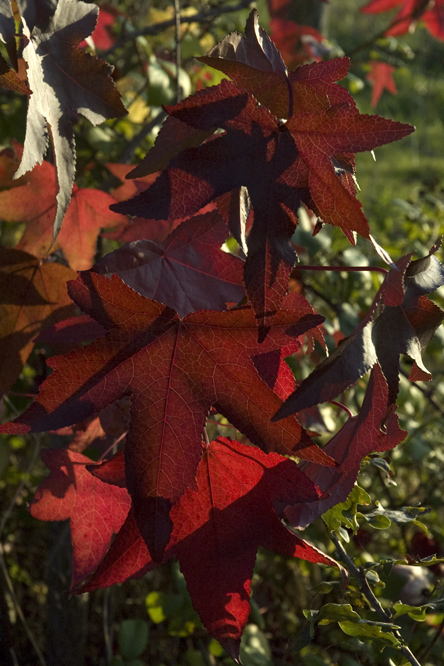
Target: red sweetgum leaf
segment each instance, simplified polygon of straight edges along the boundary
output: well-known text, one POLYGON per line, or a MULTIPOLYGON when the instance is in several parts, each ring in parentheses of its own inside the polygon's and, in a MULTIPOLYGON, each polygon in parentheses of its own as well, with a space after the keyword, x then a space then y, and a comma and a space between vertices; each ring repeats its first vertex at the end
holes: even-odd
POLYGON ((20 177, 42 162, 47 149, 48 131, 51 137, 56 167, 57 191, 57 205, 53 228, 53 240, 57 237, 70 200, 75 174, 75 148, 73 125, 79 112, 95 126, 108 118, 123 116, 126 111, 120 99, 120 95, 111 78, 112 68, 106 63, 76 47, 83 39, 91 34, 96 26, 98 11, 96 6, 81 1, 61 0, 54 7, 48 3, 35 5, 24 0, 17 0, 25 41, 23 57, 27 65, 28 82, 32 92, 28 105, 26 134, 23 155, 16 177, 20 177))
POLYGON ((16 72, 8 66, 2 55, 0 53, 0 85, 4 88, 8 89, 12 91, 28 95, 32 94, 28 87, 20 78, 16 72))
POLYGON ((257 10, 252 10, 246 24, 245 37, 236 32, 231 33, 199 60, 229 76, 240 88, 252 94, 260 103, 264 105, 278 118, 289 118, 294 113, 301 114, 329 107, 338 103, 348 103, 356 110, 355 104, 350 94, 344 88, 332 84, 347 75, 349 63, 347 58, 333 60, 323 63, 313 63, 289 73, 279 52, 274 44, 263 29, 259 27, 257 10))
MULTIPOLYGON (((14 18, 9 0, 3 0, 0 9, 0 41, 5 45, 10 61, 16 70, 18 67, 15 35, 16 31, 14 18)), ((0 53, 0 85, 10 90, 28 95, 30 94, 29 88, 20 78, 15 70, 11 68, 0 53)))
POLYGON ((432 253, 421 259, 410 263, 411 255, 401 258, 397 266, 388 273, 374 300, 374 304, 365 318, 352 334, 341 342, 334 352, 318 366, 297 388, 273 417, 274 421, 324 401, 332 400, 355 382, 378 362, 381 367, 389 387, 387 409, 395 403, 398 391, 400 354, 406 354, 415 361, 417 370, 422 379, 430 375, 422 362, 422 353, 431 340, 436 330, 444 318, 444 312, 424 295, 444 285, 444 267, 432 253), (390 306, 387 302, 397 303, 402 285, 399 274, 404 271, 404 296, 401 304, 390 306))
POLYGON ((401 35, 414 30, 419 20, 423 21, 432 35, 439 39, 444 40, 444 0, 436 0, 432 3, 427 0, 373 0, 360 9, 367 14, 385 12, 400 7, 399 11, 395 16, 389 28, 385 34, 390 35, 401 35))
POLYGON ((335 469, 322 468, 318 465, 301 463, 299 467, 324 493, 324 497, 314 502, 289 506, 284 511, 286 517, 292 526, 303 529, 326 511, 338 503, 345 501, 352 489, 358 475, 363 458, 373 452, 381 452, 391 449, 404 440, 408 433, 400 429, 398 418, 393 411, 386 420, 388 397, 388 386, 379 365, 377 363, 372 370, 363 403, 358 415, 350 419, 324 447, 324 451, 333 457, 339 463, 335 469))
POLYGON ((114 273, 123 279, 126 284, 145 296, 161 302, 175 310, 182 318, 194 310, 209 309, 225 310, 227 301, 237 303, 243 299, 245 292, 242 282, 244 262, 230 254, 221 250, 220 246, 225 242, 228 232, 226 224, 216 210, 212 212, 189 219, 178 226, 160 246, 149 240, 134 241, 107 255, 94 266, 93 270, 103 275, 114 273))
POLYGON ((126 175, 127 178, 133 179, 147 176, 168 167, 169 163, 174 156, 186 148, 195 147, 199 146, 215 132, 211 130, 202 130, 196 129, 190 126, 176 118, 168 116, 165 120, 158 134, 154 145, 141 162, 126 175))
POLYGON ((109 548, 113 534, 118 533, 127 516, 131 503, 127 490, 101 481, 93 476, 86 468, 92 461, 80 454, 66 449, 42 450, 41 456, 51 473, 38 488, 30 507, 31 514, 39 520, 56 521, 70 519, 71 537, 73 548, 72 579, 71 587, 74 588, 95 570, 109 548))
POLYGON ((41 263, 38 258, 15 249, 0 248, 0 358, 2 359, 0 371, 0 392, 3 393, 10 389, 19 376, 34 346, 35 339, 39 333, 59 321, 74 314, 75 309, 67 293, 66 282, 76 276, 72 270, 58 263, 41 263))
MULTIPOLYGON (((163 561, 173 556, 178 559, 194 606, 207 630, 221 643, 235 661, 239 661, 239 642, 250 612, 249 594, 256 556, 259 545, 293 558, 297 557, 311 562, 338 565, 335 561, 289 531, 280 521, 273 504, 284 505, 290 501, 304 503, 319 498, 317 488, 302 474, 293 461, 273 453, 266 455, 255 447, 249 447, 227 438, 219 438, 205 448, 197 470, 196 487, 188 489, 171 511, 173 530, 163 561)), ((78 592, 88 591, 120 582, 131 576, 138 577, 155 566, 139 533, 133 512, 129 513, 127 520, 95 574, 78 592)))
MULTIPOLYGON (((142 217, 136 217, 130 221, 128 220, 115 231, 105 233, 103 236, 125 242, 139 241, 141 239, 147 239, 157 243, 162 243, 172 231, 178 227, 183 221, 182 218, 166 220, 145 219, 142 217)), ((134 173, 133 167, 125 164, 114 164, 108 163, 107 168, 119 179, 125 181, 124 184, 118 187, 112 192, 112 196, 118 201, 123 201, 144 191, 156 180, 158 173, 150 173, 143 177, 139 177, 129 180, 125 180, 130 172, 134 173)), ((215 204, 210 204, 199 211, 202 215, 217 208, 215 204)), ((151 154, 151 150, 147 156, 151 154)))
POLYGON ((413 127, 374 116, 363 116, 343 102, 327 109, 314 107, 314 112, 293 116, 286 124, 274 117, 250 95, 241 91, 235 84, 225 80, 217 86, 200 91, 176 106, 166 108, 169 113, 197 129, 210 129, 216 126, 227 131, 201 146, 185 150, 171 160, 169 165, 148 189, 131 200, 117 204, 112 209, 123 213, 171 221, 191 215, 220 196, 242 186, 247 188, 254 213, 254 223, 248 238, 248 254, 244 272, 246 290, 260 324, 262 338, 287 289, 289 274, 296 259, 290 240, 297 222, 297 211, 302 200, 326 222, 339 226, 349 237, 353 230, 368 238, 368 224, 350 181, 344 174, 344 164, 353 171, 351 152, 368 150, 411 133, 413 127), (346 157, 339 162, 332 159, 341 155, 346 157))
POLYGON ((106 329, 87 315, 80 315, 67 318, 50 326, 40 333, 35 341, 53 345, 62 345, 77 346, 85 342, 90 342, 102 336, 106 333, 106 329))
POLYGON ((161 560, 171 532, 170 509, 188 487, 193 487, 196 471, 201 455, 201 437, 207 413, 212 405, 255 444, 265 450, 292 454, 324 464, 335 464, 311 440, 293 416, 277 424, 270 423, 270 417, 282 403, 278 397, 259 377, 250 358, 257 353, 278 349, 322 322, 322 316, 307 313, 305 308, 283 308, 276 316, 266 341, 261 346, 257 342, 257 328, 252 308, 241 308, 225 312, 203 311, 191 314, 181 320, 174 311, 133 291, 114 275, 109 279, 92 272, 85 272, 69 284, 69 292, 78 307, 109 330, 105 337, 63 356, 53 358, 47 363, 55 370, 42 385, 39 397, 27 411, 13 423, 2 425, 0 432, 19 433, 57 429, 83 420, 124 396, 131 395, 131 423, 125 446, 127 485, 135 507, 137 522, 155 560, 161 560))
POLYGON ((384 89, 393 94, 397 94, 397 90, 396 85, 393 79, 393 73, 396 68, 384 62, 374 61, 370 63, 371 68, 369 73, 367 74, 366 79, 373 82, 373 90, 371 102, 372 107, 376 107, 384 89))
POLYGON ((325 52, 326 48, 322 45, 323 37, 317 30, 310 26, 304 25, 300 25, 291 20, 277 19, 271 19, 270 24, 271 38, 281 53, 283 59, 289 68, 293 68, 302 64, 312 60, 321 60, 321 55, 316 53, 316 49, 325 52))
MULTIPOLYGON (((10 222, 26 223, 25 231, 17 247, 38 257, 45 257, 50 249, 55 250, 62 249, 69 264, 75 270, 83 270, 91 267, 96 250, 96 242, 101 229, 127 223, 126 218, 109 210, 109 206, 117 200, 103 191, 91 189, 80 189, 74 184, 71 200, 66 211, 63 227, 53 245, 53 226, 56 213, 56 180, 55 167, 45 160, 41 165, 37 166, 29 175, 24 177, 25 184, 5 183, 5 188, 0 194, 0 219, 10 222)), ((20 158, 23 152, 22 145, 14 143, 16 155, 20 158)))
POLYGON ((92 417, 84 422, 75 426, 71 429, 73 436, 67 448, 71 451, 77 453, 81 453, 91 445, 104 443, 106 436, 106 434, 101 425, 99 417, 92 417))
MULTIPOLYGON (((100 8, 96 26, 91 35, 94 45, 98 50, 105 51, 111 48, 116 41, 112 33, 111 29, 116 19, 116 13, 112 13, 103 8, 100 8)), ((86 46, 86 42, 82 42, 79 46, 86 46)))

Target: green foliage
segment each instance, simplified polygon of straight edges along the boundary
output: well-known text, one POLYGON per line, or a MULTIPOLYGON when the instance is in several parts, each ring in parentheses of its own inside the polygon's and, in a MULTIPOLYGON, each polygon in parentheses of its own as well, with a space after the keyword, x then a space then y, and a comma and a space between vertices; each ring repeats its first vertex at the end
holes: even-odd
MULTIPOLYGON (((383 608, 392 615, 393 623, 380 621, 355 579, 345 588, 338 573, 261 550, 257 557, 252 594, 252 614, 242 639, 241 658, 245 666, 280 666, 289 662, 303 666, 375 666, 383 662, 396 666, 408 663, 398 648, 405 641, 424 665, 441 666, 443 650, 444 594, 442 579, 444 556, 444 442, 442 346, 444 337, 441 329, 428 348, 426 364, 434 376, 433 384, 401 382, 398 402, 401 425, 409 430, 407 441, 384 458, 368 458, 348 499, 332 508, 304 532, 310 541, 335 558, 331 532, 339 536, 351 560, 359 567, 383 608), (415 601, 411 600, 412 579, 404 579, 393 590, 393 567, 399 565, 430 571, 428 592, 420 588, 415 601)), ((377 241, 395 261, 410 250, 424 257, 444 230, 444 160, 441 147, 444 86, 441 69, 444 47, 421 28, 413 35, 377 39, 367 50, 357 50, 370 32, 376 34, 387 25, 385 17, 358 15, 354 0, 330 0, 328 36, 333 55, 352 53, 352 70, 346 81, 362 113, 370 113, 371 88, 366 79, 369 60, 386 56, 396 65, 397 96, 382 95, 377 113, 417 125, 417 132, 402 143, 376 149, 376 162, 368 155, 357 155, 357 172, 361 200, 377 241)), ((183 26, 179 77, 173 55, 176 45, 174 27, 132 39, 131 33, 174 16, 170 2, 132 4, 116 0, 111 4, 119 13, 112 29, 118 44, 105 57, 115 68, 115 77, 130 115, 93 127, 82 119, 76 124, 77 186, 109 189, 119 183, 107 172, 107 162, 138 162, 153 145, 163 119, 161 105, 176 103, 178 83, 183 98, 200 87, 218 84, 223 77, 213 69, 196 63, 192 56, 202 55, 234 28, 243 31, 248 8, 183 26)), ((166 565, 135 581, 128 581, 109 595, 98 590, 77 617, 86 619, 88 648, 83 663, 131 666, 227 666, 232 662, 216 640, 208 637, 192 604, 177 565, 166 565), (106 654, 102 622, 111 636, 106 654)), ((43 650, 48 606, 54 604, 51 571, 43 565, 45 558, 69 549, 59 532, 56 538, 49 525, 32 520, 25 509, 47 472, 37 457, 39 446, 65 446, 66 434, 4 437, 0 442, 0 488, 5 509, 1 553, 11 584, 2 591, 1 615, 8 615, 18 663, 31 666, 38 662, 19 618, 22 609, 37 645, 43 650)), ((360 238, 353 248, 337 228, 313 237, 307 213, 300 212, 300 222, 292 241, 304 248, 302 263, 343 266, 343 272, 295 272, 294 283, 304 289, 315 309, 326 316, 327 344, 333 349, 335 334, 349 335, 366 312, 381 281, 375 272, 347 272, 348 267, 381 264, 378 256, 360 238)), ((10 417, 23 411, 44 375, 45 342, 37 344, 4 406, 10 417)), ((14 138, 23 142, 27 100, 2 89, 0 143, 6 148, 14 138)), ((345 422, 346 416, 336 406, 322 405, 316 426, 325 440, 345 422)), ((303 379, 321 359, 319 350, 297 361, 297 380, 303 379)), ((24 229, 1 222, 1 244, 13 246, 24 229)), ((347 405, 359 407, 367 385, 363 379, 348 391, 347 405)), ((97 258, 114 247, 112 239, 101 238, 97 258)), ((205 11, 209 6, 192 1, 185 11, 205 11)), ((213 425, 217 434, 228 434, 222 420, 213 425)), ((409 361, 403 361, 403 374, 409 375, 409 361)), ((439 292, 433 299, 442 306, 444 299, 439 292)))

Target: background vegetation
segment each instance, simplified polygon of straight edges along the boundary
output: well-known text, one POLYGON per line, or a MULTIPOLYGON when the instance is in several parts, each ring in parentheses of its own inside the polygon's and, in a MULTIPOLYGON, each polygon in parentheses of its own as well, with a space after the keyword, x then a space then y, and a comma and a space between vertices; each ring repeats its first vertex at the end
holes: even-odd
MULTIPOLYGON (((214 639, 209 639, 192 607, 178 565, 170 562, 137 581, 129 581, 122 586, 68 599, 70 556, 69 528, 66 524, 37 522, 25 508, 47 471, 37 454, 41 446, 65 444, 61 435, 35 435, 28 437, 7 436, 0 440, 1 540, 2 592, 0 596, 0 660, 2 664, 95 665, 206 666, 232 663, 214 639)), ((364 463, 359 479, 360 488, 346 506, 336 508, 325 520, 335 527, 349 557, 362 566, 382 605, 390 609, 396 601, 422 608, 394 619, 422 666, 443 663, 444 593, 441 563, 429 568, 419 567, 393 572, 389 559, 444 554, 444 393, 441 328, 428 349, 426 364, 435 377, 431 385, 402 382, 398 401, 401 426, 409 429, 408 439, 385 459, 374 457, 364 463)), ((418 131, 402 141, 376 150, 376 162, 367 154, 357 156, 357 175, 364 207, 376 238, 395 260, 411 250, 425 256, 444 230, 443 76, 444 46, 419 25, 415 34, 368 41, 388 25, 388 15, 359 15, 355 0, 331 0, 324 10, 322 25, 331 57, 346 53, 352 57, 352 71, 346 81, 362 113, 371 113, 371 85, 366 78, 371 60, 381 59, 394 65, 397 96, 384 92, 377 106, 378 114, 415 125, 418 131)), ((247 666, 278 666, 288 664, 309 666, 405 664, 398 651, 389 647, 379 652, 385 641, 345 634, 334 619, 315 616, 322 604, 351 604, 364 618, 378 620, 369 610, 361 586, 354 579, 345 591, 336 572, 262 551, 258 557, 253 584, 252 617, 244 636, 242 658, 247 666)), ((130 115, 93 128, 81 119, 76 127, 78 152, 77 185, 111 191, 118 183, 105 164, 137 162, 153 144, 162 117, 161 104, 176 101, 175 51, 176 36, 174 27, 136 37, 137 32, 175 16, 170 2, 114 0, 106 6, 116 14, 111 30, 115 42, 104 49, 103 57, 115 67, 115 76, 130 115)), ((304 264, 344 265, 344 272, 294 272, 294 288, 303 288, 316 309, 327 317, 328 334, 349 333, 368 308, 380 282, 377 273, 347 273, 347 267, 381 263, 362 240, 353 249, 339 231, 330 228, 313 239, 302 221, 293 242, 305 248, 304 264)), ((221 14, 224 4, 192 1, 181 7, 183 17, 197 12, 209 17, 182 25, 180 84, 184 97, 200 87, 220 81, 218 74, 194 61, 231 30, 243 30, 249 7, 221 14)), ((38 344, 13 391, 3 402, 4 418, 12 418, 26 406, 43 378, 47 347, 38 344)), ((1 89, 0 143, 4 148, 24 139, 26 98, 1 89)), ((321 519, 306 530, 311 541, 334 557, 335 547, 321 519)), ((328 437, 342 425, 345 417, 331 406, 321 413, 328 437)), ((24 225, 1 223, 1 244, 13 247, 24 225)), ((364 380, 352 389, 346 404, 360 404, 365 386, 364 380)), ((116 241, 100 239, 98 256, 118 246, 116 241)), ((259 1, 261 24, 267 29, 268 16, 266 4, 259 1)), ((319 359, 312 356, 303 371, 307 374, 319 359)))

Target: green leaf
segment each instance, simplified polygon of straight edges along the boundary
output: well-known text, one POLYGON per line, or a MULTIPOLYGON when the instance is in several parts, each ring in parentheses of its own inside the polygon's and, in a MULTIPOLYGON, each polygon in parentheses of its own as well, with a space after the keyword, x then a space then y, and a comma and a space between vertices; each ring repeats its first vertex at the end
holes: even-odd
POLYGON ((393 619, 397 619, 396 618, 406 614, 413 619, 420 622, 425 621, 426 617, 426 610, 425 606, 412 606, 405 604, 399 603, 395 603, 393 607, 394 613, 393 619))
POLYGON ((377 649, 381 651, 384 647, 391 646, 399 646, 400 642, 394 635, 393 633, 387 632, 383 632, 381 626, 377 626, 366 623, 358 623, 347 621, 338 623, 343 632, 350 636, 366 639, 371 639, 377 649))
POLYGON ((322 606, 320 610, 316 611, 312 610, 304 610, 303 612, 306 618, 313 620, 319 624, 324 625, 335 621, 339 622, 347 620, 356 622, 361 619, 358 613, 355 612, 350 604, 341 604, 329 603, 322 606))
POLYGON ((356 484, 345 502, 340 503, 336 505, 331 509, 324 513, 323 517, 330 531, 334 531, 341 532, 342 525, 356 533, 359 526, 356 518, 358 505, 367 505, 371 503, 371 498, 368 493, 356 484))
POLYGON ((406 506, 398 510, 385 509, 379 502, 375 502, 377 507, 374 511, 362 515, 370 525, 376 529, 384 529, 391 526, 390 525, 392 521, 400 525, 411 523, 415 524, 426 532, 428 531, 426 526, 421 521, 417 520, 418 516, 426 514, 430 512, 430 508, 406 506))
POLYGON ((358 514, 361 516, 375 529, 384 529, 389 528, 391 524, 391 520, 385 515, 377 511, 366 514, 358 514))
POLYGON ((263 632, 254 624, 248 624, 245 629, 242 638, 240 653, 241 662, 246 666, 273 666, 270 647, 268 640, 263 632))
POLYGON ((147 595, 145 601, 146 607, 148 614, 150 618, 156 625, 166 620, 167 615, 165 613, 164 609, 167 599, 167 595, 159 592, 152 592, 147 595))
POLYGON ((119 650, 122 656, 126 660, 133 660, 141 656, 147 647, 149 631, 147 622, 137 619, 127 619, 122 622, 119 628, 118 635, 118 640, 119 650))

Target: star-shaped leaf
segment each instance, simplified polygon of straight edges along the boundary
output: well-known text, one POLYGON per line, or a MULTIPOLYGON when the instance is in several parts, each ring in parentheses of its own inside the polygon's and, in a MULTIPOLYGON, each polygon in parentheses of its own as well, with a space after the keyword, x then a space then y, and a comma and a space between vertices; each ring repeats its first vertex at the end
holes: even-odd
POLYGON ((131 394, 131 424, 125 447, 127 486, 133 501, 140 530, 156 560, 161 559, 171 533, 170 509, 188 487, 193 487, 196 471, 201 455, 201 436, 207 414, 212 405, 255 444, 265 450, 292 454, 324 464, 335 464, 313 442, 292 416, 275 425, 269 419, 282 403, 278 396, 260 379, 251 360, 253 355, 279 348, 322 322, 322 317, 307 312, 307 307, 282 309, 276 316, 267 339, 262 345, 258 345, 256 322, 251 308, 242 308, 226 312, 204 311, 193 313, 181 320, 174 311, 133 291, 114 275, 109 279, 93 272, 85 272, 69 285, 69 293, 80 309, 91 316, 109 331, 105 337, 63 356, 52 358, 48 364, 55 370, 42 385, 39 397, 27 411, 13 423, 2 426, 0 432, 19 433, 56 429, 82 421, 123 396, 131 394))
POLYGON ((93 32, 97 21, 98 7, 78 0, 59 0, 54 8, 50 3, 33 4, 22 0, 16 0, 22 22, 25 41, 23 56, 27 65, 28 82, 32 92, 29 100, 25 141, 21 164, 14 177, 18 178, 42 162, 47 149, 49 131, 54 151, 57 179, 57 207, 53 229, 53 239, 57 237, 70 200, 75 173, 75 148, 73 125, 77 113, 84 115, 92 124, 96 125, 111 117, 123 116, 126 112, 120 100, 120 95, 110 76, 111 68, 104 62, 76 47, 82 40, 93 32))
POLYGON ((182 318, 191 312, 203 309, 225 309, 227 302, 238 303, 244 296, 244 288, 242 284, 243 268, 243 261, 220 249, 228 234, 227 226, 216 210, 187 220, 177 227, 160 246, 150 240, 132 242, 107 255, 95 265, 93 270, 102 274, 116 273, 124 282, 143 295, 163 303, 176 310, 182 318))
MULTIPOLYGON (((246 290, 260 324, 262 338, 287 289, 289 273, 296 259, 290 240, 297 222, 297 210, 302 200, 326 222, 339 226, 349 235, 355 231, 368 238, 368 223, 347 177, 343 178, 344 167, 354 170, 348 154, 357 151, 368 150, 410 133, 413 127, 374 116, 365 116, 343 103, 325 109, 315 104, 312 112, 294 116, 284 123, 275 117, 251 95, 244 92, 231 82, 224 81, 219 85, 199 92, 178 105, 166 108, 169 113, 197 129, 210 129, 216 126, 227 131, 198 147, 188 149, 176 156, 148 189, 129 201, 112 206, 115 211, 157 219, 173 220, 191 215, 222 195, 242 186, 247 188, 254 213, 254 223, 248 239, 248 253, 244 274, 246 290), (344 154, 342 161, 334 160, 344 154)), ((237 228, 231 231, 236 236, 237 228)))
POLYGON ((109 548, 113 534, 118 533, 127 516, 131 503, 127 490, 104 482, 92 475, 85 467, 93 461, 81 454, 65 449, 43 450, 40 455, 51 472, 38 488, 30 507, 31 515, 41 520, 57 521, 70 519, 71 537, 73 547, 72 588, 76 587, 88 574, 95 570, 109 548))
MULTIPOLYGON (((188 489, 171 511, 173 530, 163 561, 175 556, 179 560, 194 606, 208 631, 225 647, 234 660, 238 662, 240 638, 250 612, 250 586, 258 547, 262 546, 290 557, 296 557, 317 563, 336 564, 333 560, 289 531, 281 522, 274 509, 274 504, 284 505, 292 501, 304 503, 317 500, 319 496, 315 486, 300 472, 294 462, 276 454, 265 454, 255 447, 249 447, 227 438, 220 438, 204 448, 197 472, 195 489, 188 489)), ((91 590, 120 582, 131 576, 138 576, 155 567, 140 534, 132 511, 95 574, 79 591, 91 590)), ((118 481, 118 473, 114 476, 104 471, 110 482, 118 481)), ((92 471, 101 477, 101 470, 97 467, 92 471)))
POLYGON ((396 85, 393 79, 393 72, 395 71, 395 67, 384 62, 376 61, 371 63, 371 71, 367 74, 366 79, 373 82, 373 89, 371 103, 372 107, 376 107, 384 89, 393 94, 397 94, 397 90, 396 85))
MULTIPOLYGON (((56 176, 55 169, 49 162, 45 161, 29 174, 22 177, 23 185, 13 180, 2 183, 5 188, 0 194, 0 219, 10 222, 26 223, 25 231, 17 247, 38 257, 45 257, 50 249, 55 250, 62 249, 65 257, 71 267, 75 270, 83 270, 91 267, 94 260, 97 239, 101 229, 126 224, 126 218, 109 210, 109 206, 117 200, 103 191, 91 189, 80 189, 74 184, 71 200, 66 211, 63 227, 53 245, 53 226, 56 213, 56 176)), ((20 158, 23 152, 22 146, 15 141, 14 146, 16 155, 20 158)), ((5 154, 3 161, 10 159, 5 154)))

